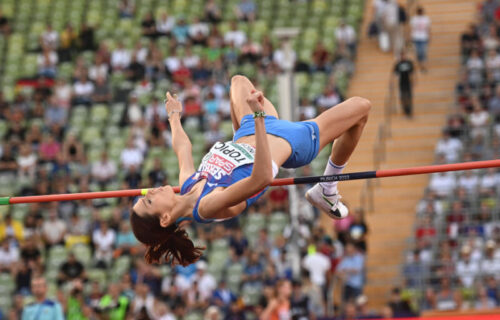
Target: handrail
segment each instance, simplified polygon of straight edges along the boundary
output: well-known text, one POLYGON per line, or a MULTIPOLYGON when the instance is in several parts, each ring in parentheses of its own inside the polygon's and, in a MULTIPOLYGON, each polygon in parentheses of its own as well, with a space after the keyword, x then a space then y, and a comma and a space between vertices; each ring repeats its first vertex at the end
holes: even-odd
MULTIPOLYGON (((373 162, 375 170, 379 170, 382 163, 386 158, 386 140, 392 136, 392 114, 396 112, 395 104, 396 96, 392 77, 390 77, 388 85, 388 93, 384 102, 384 111, 383 109, 384 121, 379 126, 373 149, 373 162)), ((361 191, 360 198, 361 206, 365 208, 367 212, 372 212, 374 209, 374 205, 373 198, 374 200, 373 187, 375 183, 379 184, 379 181, 373 182, 367 179, 361 191)))

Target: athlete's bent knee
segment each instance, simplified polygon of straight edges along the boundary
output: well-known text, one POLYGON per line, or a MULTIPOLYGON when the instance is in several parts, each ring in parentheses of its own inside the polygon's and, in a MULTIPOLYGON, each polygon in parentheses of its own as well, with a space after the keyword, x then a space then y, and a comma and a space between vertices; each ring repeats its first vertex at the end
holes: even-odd
POLYGON ((360 97, 356 96, 349 99, 356 107, 363 116, 368 116, 369 113, 372 106, 371 102, 367 99, 360 97))
POLYGON ((250 80, 246 77, 242 75, 234 75, 231 79, 231 83, 232 85, 238 82, 244 81, 245 82, 250 82, 250 80))

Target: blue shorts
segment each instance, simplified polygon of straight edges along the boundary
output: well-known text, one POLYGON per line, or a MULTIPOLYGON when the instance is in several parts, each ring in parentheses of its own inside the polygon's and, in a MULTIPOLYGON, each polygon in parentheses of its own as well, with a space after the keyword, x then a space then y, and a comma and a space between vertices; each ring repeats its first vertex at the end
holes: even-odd
MULTIPOLYGON (((319 136, 319 128, 315 122, 310 121, 296 122, 292 122, 285 120, 280 120, 273 116, 265 116, 266 133, 285 139, 290 144, 292 151, 291 155, 282 166, 285 168, 297 168, 309 164, 318 154, 320 145, 319 136)), ((246 115, 241 119, 240 128, 234 133, 233 141, 236 141, 242 137, 255 134, 255 123, 252 115, 246 115)))

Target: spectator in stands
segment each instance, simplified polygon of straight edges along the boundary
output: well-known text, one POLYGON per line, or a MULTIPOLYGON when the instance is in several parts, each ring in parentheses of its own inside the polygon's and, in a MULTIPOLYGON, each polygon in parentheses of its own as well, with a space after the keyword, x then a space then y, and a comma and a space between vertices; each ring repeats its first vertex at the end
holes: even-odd
POLYGON ((486 242, 485 249, 485 254, 484 258, 480 262, 480 268, 482 276, 496 276, 500 275, 500 257, 495 255, 495 251, 496 245, 495 241, 490 239, 486 242))
POLYGON ((411 259, 408 259, 407 263, 404 266, 403 273, 405 277, 406 281, 406 286, 410 288, 414 288, 418 289, 422 288, 425 282, 428 277, 428 269, 426 265, 421 261, 420 256, 420 251, 416 248, 412 253, 411 259))
POLYGON ((237 228, 233 233, 229 241, 229 246, 233 249, 235 254, 239 257, 243 256, 246 252, 246 251, 249 246, 248 240, 247 239, 244 235, 241 228, 237 228))
POLYGON ((176 20, 175 22, 175 17, 169 16, 166 12, 162 12, 159 19, 157 21, 156 26, 156 30, 160 37, 161 36, 165 36, 170 35, 175 26, 176 20))
POLYGON ((321 71, 325 72, 329 72, 331 71, 331 67, 330 63, 331 59, 330 54, 322 42, 317 42, 313 52, 312 55, 312 62, 310 68, 312 72, 321 71))
POLYGON ((132 82, 136 82, 142 80, 145 74, 145 69, 144 65, 137 60, 137 56, 134 52, 131 56, 131 58, 130 62, 124 71, 127 79, 132 82))
POLYGON ((81 104, 89 106, 91 105, 93 101, 92 98, 95 91, 95 87, 93 83, 89 81, 86 74, 82 74, 78 80, 74 83, 73 88, 73 93, 72 104, 77 105, 81 104))
POLYGON ((280 72, 293 70, 295 66, 297 58, 295 50, 292 48, 287 49, 287 42, 290 41, 286 39, 282 41, 280 48, 274 51, 272 55, 272 60, 274 64, 280 72))
POLYGON ((343 101, 343 96, 342 96, 338 87, 336 87, 334 83, 331 83, 325 87, 323 92, 317 99, 316 103, 319 109, 318 113, 321 113, 330 108, 335 106, 343 101))
POLYGON ((189 26, 186 22, 185 17, 181 16, 177 18, 179 19, 178 20, 172 31, 172 33, 176 41, 181 45, 185 45, 189 39, 188 35, 189 31, 189 26))
POLYGON ((209 35, 210 30, 208 24, 204 22, 199 18, 195 18, 193 22, 190 25, 188 31, 188 35, 190 39, 192 44, 197 45, 206 45, 206 41, 209 35))
POLYGON ((10 240, 6 238, 1 241, 0 248, 0 273, 11 273, 16 264, 19 262, 19 251, 17 247, 10 240))
POLYGON ((114 319, 126 319, 128 313, 130 301, 126 296, 121 293, 121 289, 120 284, 116 283, 111 283, 108 287, 108 292, 101 299, 95 309, 103 318, 114 319))
POLYGON ((38 73, 39 76, 50 78, 55 78, 57 70, 58 56, 55 50, 45 44, 42 48, 42 52, 38 55, 37 59, 38 73))
POLYGON ((436 146, 435 153, 444 155, 446 162, 450 163, 457 162, 463 150, 463 143, 459 139, 451 137, 448 130, 443 130, 442 135, 442 139, 439 140, 436 146))
POLYGON ((59 42, 59 36, 57 32, 53 29, 51 24, 47 22, 45 30, 42 33, 40 37, 40 47, 42 48, 46 48, 50 50, 55 50, 58 48, 59 42))
POLYGON ((456 265, 456 271, 462 285, 467 288, 471 288, 473 285, 476 278, 480 274, 480 269, 478 263, 471 258, 472 248, 467 245, 463 245, 460 252, 461 258, 456 265))
POLYGON ((119 14, 120 18, 133 18, 133 17, 135 13, 135 6, 132 0, 121 0, 119 4, 118 5, 119 14))
POLYGON ((152 169, 148 172, 149 183, 147 184, 151 187, 157 187, 162 186, 167 184, 167 178, 168 178, 166 169, 163 166, 160 158, 155 158, 154 160, 152 169))
POLYGON ((197 272, 195 276, 194 275, 194 280, 198 285, 196 289, 199 295, 199 300, 206 302, 212 297, 213 293, 217 286, 216 280, 215 280, 214 276, 207 272, 208 264, 204 261, 200 261, 196 263, 197 272))
POLYGON ((392 289, 391 296, 389 304, 388 304, 392 311, 392 316, 396 318, 405 317, 412 317, 416 316, 413 312, 411 308, 410 304, 408 300, 403 299, 401 292, 401 288, 396 287, 392 289))
POLYGON ((229 308, 232 303, 236 302, 237 298, 237 296, 228 288, 225 280, 221 279, 218 283, 217 287, 216 288, 213 292, 213 294, 212 299, 215 304, 224 311, 225 311, 229 308))
POLYGON ((353 221, 349 227, 349 236, 350 240, 353 244, 360 252, 365 254, 367 250, 367 240, 366 242, 368 231, 368 227, 365 222, 364 217, 364 210, 361 208, 356 208, 353 213, 353 221))
POLYGON ((96 262, 98 266, 103 267, 109 266, 112 258, 114 244, 115 244, 116 235, 115 231, 109 228, 107 221, 102 220, 99 224, 99 228, 94 231, 92 237, 93 244, 95 248, 95 256, 96 262))
POLYGON ((399 59, 394 66, 393 70, 394 74, 398 78, 400 101, 401 106, 405 115, 410 119, 413 115, 413 96, 412 94, 414 82, 415 84, 414 67, 413 63, 407 56, 405 50, 401 50, 401 54, 399 59))
POLYGON ((17 240, 18 243, 22 242, 24 238, 24 229, 23 224, 19 221, 13 219, 11 213, 6 213, 3 217, 2 221, 0 221, 0 240, 2 241, 7 238, 17 240))
POLYGON ((264 320, 281 319, 291 319, 291 312, 290 299, 292 292, 292 288, 291 284, 289 280, 280 280, 275 286, 275 291, 274 296, 269 300, 267 305, 265 309, 260 316, 260 319, 264 320))
POLYGON ((85 23, 83 23, 80 28, 78 40, 78 46, 80 51, 86 51, 91 50, 91 51, 95 50, 94 29, 90 26, 85 23))
POLYGON ((488 102, 488 110, 491 115, 494 119, 496 123, 500 123, 500 85, 497 85, 496 89, 495 90, 495 95, 490 98, 488 102))
POLYGON ((31 284, 31 290, 33 295, 35 299, 34 303, 26 305, 23 310, 22 315, 22 319, 30 319, 49 320, 47 319, 56 320, 63 320, 64 318, 63 310, 60 304, 57 300, 52 300, 47 298, 47 284, 45 278, 37 276, 32 279, 31 284))
POLYGON ((134 144, 134 139, 130 138, 127 143, 126 148, 123 149, 120 156, 121 164, 122 165, 124 169, 129 170, 131 166, 139 167, 142 165, 143 159, 144 161, 143 155, 139 148, 134 144))
POLYGON ((221 11, 219 5, 214 1, 216 0, 208 0, 205 5, 204 10, 205 20, 210 23, 219 23, 222 19, 221 11))
POLYGON ((122 71, 128 68, 131 62, 131 54, 130 50, 126 49, 122 41, 118 41, 116 48, 112 51, 111 55, 111 59, 110 63, 113 71, 122 71))
POLYGON ((418 64, 422 72, 427 72, 427 67, 426 63, 427 61, 427 47, 431 37, 431 21, 429 17, 425 13, 423 7, 419 6, 416 11, 416 15, 413 16, 410 21, 411 31, 411 36, 414 46, 418 64))
POLYGON ((60 38, 60 43, 58 53, 61 62, 65 62, 72 61, 72 59, 74 52, 77 47, 78 34, 73 28, 73 26, 69 23, 67 23, 64 29, 61 33, 60 38))
POLYGON ((478 50, 473 49, 470 56, 467 60, 465 65, 468 73, 468 81, 472 88, 476 89, 480 87, 483 81, 483 74, 485 67, 484 62, 481 57, 478 50))
POLYGON ((32 181, 35 178, 37 161, 38 159, 35 153, 34 153, 30 144, 23 144, 19 150, 19 154, 17 158, 18 178, 27 178, 32 181))
POLYGON ((488 51, 488 54, 485 60, 486 68, 488 73, 491 73, 493 78, 496 83, 500 82, 500 53, 493 49, 488 51))
POLYGON ((55 245, 64 245, 64 240, 67 232, 67 228, 66 224, 63 220, 58 217, 57 204, 51 207, 49 212, 48 219, 43 221, 42 228, 42 237, 44 241, 46 248, 49 248, 55 245))
POLYGON ((488 296, 487 291, 487 290, 484 286, 480 285, 479 285, 477 289, 477 297, 475 302, 474 307, 477 310, 490 310, 495 308, 496 307, 496 303, 494 299, 488 296))
POLYGON ((450 278, 446 277, 442 277, 440 282, 441 286, 435 297, 435 309, 440 311, 444 311, 459 310, 462 304, 462 299, 460 293, 451 289, 450 282, 450 278))
POLYGON ((140 247, 131 230, 130 225, 127 221, 122 221, 120 224, 120 228, 117 234, 116 239, 116 245, 115 243, 117 249, 116 254, 121 255, 134 255, 139 251, 140 247))
POLYGON ((356 50, 356 32, 352 26, 347 24, 343 18, 339 25, 335 30, 335 38, 337 41, 339 48, 339 50, 343 52, 347 50, 351 59, 355 56, 356 50))
POLYGON ((344 281, 342 297, 344 302, 354 299, 362 293, 364 284, 363 275, 365 262, 364 261, 364 255, 358 252, 352 243, 348 242, 345 247, 345 255, 337 267, 337 273, 344 281))
POLYGON ((468 170, 463 173, 463 174, 458 180, 458 185, 463 188, 470 194, 476 194, 478 186, 479 186, 479 178, 477 174, 475 174, 472 170, 468 170))
POLYGON ((263 269, 264 269, 261 263, 259 258, 259 254, 256 252, 250 252, 249 259, 245 266, 244 270, 243 279, 246 282, 252 283, 253 282, 259 282, 262 278, 263 274, 263 269))
POLYGON ((318 241, 315 245, 309 246, 308 250, 308 254, 302 259, 302 267, 307 270, 310 276, 310 280, 312 284, 318 287, 323 294, 323 300, 325 297, 325 293, 328 286, 328 274, 331 268, 331 263, 329 258, 321 252, 319 250, 320 245, 318 241))
POLYGON ((86 277, 85 270, 83 264, 77 260, 74 253, 70 252, 68 255, 68 259, 64 262, 63 262, 59 268, 59 272, 57 281, 59 285, 63 284, 70 281, 77 280, 83 281, 86 277))
POLYGON ((142 34, 143 36, 153 38, 153 39, 157 37, 156 22, 154 18, 154 16, 152 12, 147 12, 144 16, 141 22, 142 34))
POLYGON ((104 103, 106 104, 110 102, 112 98, 112 92, 110 87, 105 77, 101 76, 98 76, 95 81, 95 88, 91 98, 94 103, 104 103))
POLYGON ((252 0, 240 0, 240 2, 235 8, 235 13, 239 20, 242 20, 251 22, 255 20, 256 18, 256 14, 257 8, 255 2, 252 0))
POLYGON ((55 124, 64 127, 67 121, 68 114, 67 109, 61 106, 57 103, 57 99, 55 95, 52 95, 49 99, 48 105, 45 110, 45 123, 47 127, 51 127, 55 124))
POLYGON ((235 48, 240 49, 244 44, 247 40, 247 36, 246 36, 245 32, 239 29, 236 21, 232 21, 230 25, 230 30, 227 31, 224 35, 224 42, 226 45, 233 44, 235 48))
POLYGON ((7 37, 10 32, 11 27, 10 26, 8 18, 4 15, 2 11, 0 9, 0 33, 5 37, 7 37))
POLYGON ((103 151, 100 160, 92 164, 92 171, 91 169, 92 178, 103 188, 109 183, 113 181, 117 173, 116 164, 111 160, 110 160, 106 151, 103 151))

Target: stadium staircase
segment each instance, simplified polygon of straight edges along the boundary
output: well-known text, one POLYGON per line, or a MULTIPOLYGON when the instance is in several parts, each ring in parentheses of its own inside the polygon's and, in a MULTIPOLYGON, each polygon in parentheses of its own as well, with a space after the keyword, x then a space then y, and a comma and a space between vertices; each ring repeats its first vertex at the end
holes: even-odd
MULTIPOLYGON (((431 164, 434 159, 434 148, 439 137, 441 129, 454 102, 454 88, 459 68, 459 38, 461 33, 473 19, 479 0, 418 0, 432 20, 432 40, 429 50, 429 72, 425 74, 419 72, 414 94, 414 119, 408 120, 399 111, 391 117, 391 136, 385 142, 385 160, 380 164, 380 169, 396 168, 431 164)), ((376 181, 373 187, 373 210, 366 215, 367 223, 370 229, 368 241, 367 274, 367 284, 365 291, 369 300, 370 307, 377 308, 387 303, 391 286, 400 284, 401 265, 404 261, 403 253, 407 245, 406 240, 412 235, 415 215, 415 206, 423 194, 429 177, 424 175, 383 179, 376 181)), ((371 1, 367 1, 356 66, 356 72, 349 87, 349 96, 359 95, 370 99, 373 104, 372 113, 359 146, 349 163, 346 172, 370 170, 375 167, 373 153, 383 152, 381 146, 373 148, 377 145, 379 127, 384 121, 384 105, 389 92, 388 85, 394 59, 392 55, 382 53, 377 47, 377 43, 367 37, 365 32, 372 16, 371 1)), ((351 207, 358 206, 365 181, 354 181, 341 184, 340 190, 351 207)))

